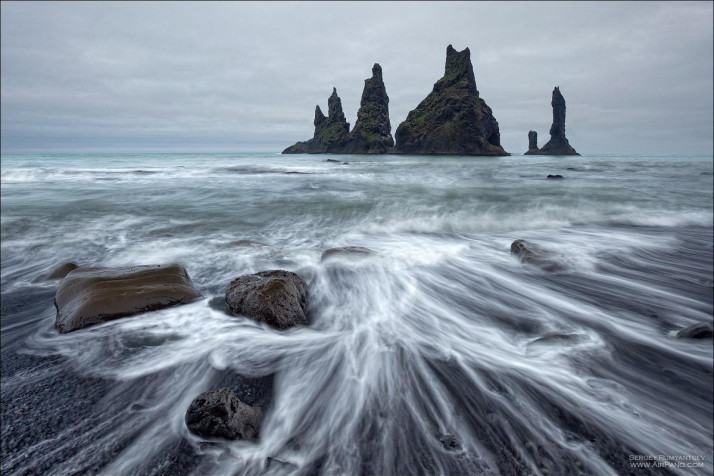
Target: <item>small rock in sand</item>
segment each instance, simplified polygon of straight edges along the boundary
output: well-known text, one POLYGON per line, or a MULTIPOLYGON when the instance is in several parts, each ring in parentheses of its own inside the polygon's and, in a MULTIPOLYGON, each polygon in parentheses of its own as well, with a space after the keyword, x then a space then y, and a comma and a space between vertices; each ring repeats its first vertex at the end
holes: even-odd
POLYGON ((194 434, 204 437, 217 437, 235 440, 240 439, 253 439, 258 436, 260 424, 262 417, 262 409, 258 407, 252 407, 238 400, 233 391, 228 388, 221 389, 205 392, 201 394, 192 401, 185 415, 185 421, 188 428, 194 434))

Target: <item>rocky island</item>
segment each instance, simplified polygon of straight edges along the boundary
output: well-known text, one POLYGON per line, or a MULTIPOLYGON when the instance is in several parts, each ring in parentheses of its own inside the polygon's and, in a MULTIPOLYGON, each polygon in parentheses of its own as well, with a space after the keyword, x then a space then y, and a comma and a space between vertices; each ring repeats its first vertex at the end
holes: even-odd
POLYGON ((319 106, 316 106, 314 123, 315 129, 314 137, 307 141, 297 143, 285 149, 282 154, 299 154, 303 153, 316 154, 322 153, 363 154, 383 154, 389 152, 394 145, 394 141, 391 135, 391 125, 389 119, 388 106, 389 100, 383 80, 381 66, 375 63, 372 69, 372 77, 365 80, 365 84, 355 126, 351 132, 343 112, 341 102, 335 87, 328 101, 328 117, 324 116, 319 106))
POLYGON ((571 156, 580 156, 569 143, 565 135, 565 127, 566 105, 565 101, 557 85, 553 91, 551 104, 553 109, 553 121, 550 130, 550 139, 540 150, 537 146, 537 133, 534 131, 529 131, 528 135, 529 141, 529 148, 525 155, 548 155, 571 156))
POLYGON ((341 153, 341 148, 348 139, 349 135, 349 123, 347 123, 342 108, 341 100, 337 94, 336 88, 333 88, 332 94, 328 100, 328 115, 326 118, 318 104, 316 107, 314 122, 315 130, 313 138, 303 142, 299 142, 287 148, 282 152, 283 154, 326 153, 341 153))
POLYGON ((444 76, 436 82, 431 93, 416 107, 398 127, 395 134, 397 144, 395 152, 404 154, 431 155, 510 156, 501 146, 499 127, 491 109, 479 95, 468 48, 458 53, 450 44, 447 48, 444 76))

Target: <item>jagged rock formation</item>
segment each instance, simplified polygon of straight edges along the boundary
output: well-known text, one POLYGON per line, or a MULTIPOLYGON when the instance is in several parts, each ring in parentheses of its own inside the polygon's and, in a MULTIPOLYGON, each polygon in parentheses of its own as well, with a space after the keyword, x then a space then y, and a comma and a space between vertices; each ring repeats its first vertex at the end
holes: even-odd
POLYGON ((328 117, 324 116, 318 105, 315 114, 315 133, 313 138, 305 142, 299 142, 283 151, 284 154, 297 153, 333 153, 356 154, 375 154, 386 153, 394 146, 394 141, 391 135, 391 125, 389 119, 388 106, 389 100, 383 80, 381 66, 375 63, 372 69, 372 77, 365 80, 365 84, 355 126, 351 132, 342 110, 341 101, 333 87, 333 93, 328 102, 328 117))
POLYGON ((389 118, 388 106, 389 100, 383 80, 381 66, 376 62, 372 69, 372 77, 366 80, 357 116, 357 120, 342 153, 365 154, 377 154, 386 153, 395 145, 391 133, 391 126, 389 118))
POLYGON ((436 82, 431 93, 413 110, 409 113, 405 121, 400 124, 395 134, 396 142, 396 152, 407 154, 434 155, 461 155, 504 156, 510 155, 500 146, 500 134, 498 124, 490 109, 480 97, 476 85, 469 49, 458 52, 449 44, 447 52, 444 76, 436 82))
POLYGON ((553 109, 553 122, 550 131, 551 139, 540 149, 536 148, 532 148, 530 132, 529 133, 529 149, 526 155, 559 155, 563 156, 572 155, 576 156, 579 155, 569 143, 565 135, 565 126, 566 106, 565 101, 557 85, 553 91, 551 104, 553 109))
POLYGON ((529 144, 529 148, 527 154, 529 153, 533 153, 537 151, 538 151, 537 140, 537 132, 532 130, 528 133, 529 144))
POLYGON ((319 106, 316 106, 314 122, 315 130, 313 139, 303 142, 298 142, 284 150, 282 154, 299 153, 340 153, 343 146, 347 141, 349 137, 349 123, 347 123, 342 108, 341 100, 337 94, 335 87, 332 93, 328 100, 328 116, 326 117, 322 112, 319 106))

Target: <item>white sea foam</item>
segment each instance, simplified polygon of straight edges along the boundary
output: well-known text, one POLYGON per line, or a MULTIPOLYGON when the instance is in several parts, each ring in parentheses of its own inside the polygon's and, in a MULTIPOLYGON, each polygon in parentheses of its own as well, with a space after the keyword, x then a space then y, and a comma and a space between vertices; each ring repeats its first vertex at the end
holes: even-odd
MULTIPOLYGON (((59 474, 80 470, 84 461, 132 435, 102 469, 102 474, 138 474, 183 439, 213 463, 195 470, 202 474, 426 474, 496 473, 576 474, 582 467, 592 474, 618 474, 613 460, 632 454, 707 455, 705 470, 712 470, 710 409, 700 387, 712 370, 711 345, 674 338, 672 331, 694 322, 711 321, 712 303, 701 289, 711 282, 711 199, 711 190, 698 189, 691 198, 678 192, 688 184, 667 182, 659 197, 646 193, 659 176, 670 176, 664 164, 626 159, 652 176, 633 179, 637 192, 600 188, 606 169, 622 173, 619 161, 581 158, 579 163, 525 159, 516 166, 513 158, 483 162, 390 158, 343 158, 349 165, 322 162, 320 158, 262 157, 201 160, 184 158, 170 165, 157 163, 78 167, 75 174, 62 174, 62 167, 3 167, 2 184, 11 188, 11 205, 3 204, 3 293, 56 285, 31 282, 59 261, 73 259, 84 265, 111 266, 180 262, 206 297, 195 303, 118 320, 62 336, 53 331, 53 309, 47 309, 25 347, 37 355, 62 355, 79 375, 112 379, 118 388, 98 408, 99 424, 83 437, 65 429, 58 441, 38 443, 27 451, 34 459, 12 456, 2 464, 29 473, 73 445, 82 449, 54 464, 59 474), (260 439, 253 442, 216 442, 209 448, 187 430, 183 418, 192 398, 215 385, 218 370, 250 377, 274 375, 274 396, 262 422, 260 439), (308 281, 310 326, 280 332, 242 317, 228 316, 211 303, 237 275, 278 267, 298 272, 308 281), (553 274, 519 261, 508 248, 519 237, 539 244, 565 268, 553 274), (544 170, 575 165, 591 176, 556 185, 542 179, 544 170), (373 253, 358 259, 319 260, 325 248, 352 245, 368 247, 373 253), (66 179, 76 190, 29 193, 30 188, 54 187, 66 179), (96 178, 114 174, 121 178, 98 192, 96 178), (461 449, 446 448, 438 439, 451 434, 461 449), (235 240, 255 240, 268 246, 234 246, 235 240), (267 457, 285 462, 266 467, 267 457), (120 393, 132 387, 131 400, 120 393), (284 171, 311 172, 286 176, 284 171)), ((14 387, 35 384, 47 375, 15 376, 4 384, 14 387)), ((711 165, 690 162, 692 174, 711 165)))

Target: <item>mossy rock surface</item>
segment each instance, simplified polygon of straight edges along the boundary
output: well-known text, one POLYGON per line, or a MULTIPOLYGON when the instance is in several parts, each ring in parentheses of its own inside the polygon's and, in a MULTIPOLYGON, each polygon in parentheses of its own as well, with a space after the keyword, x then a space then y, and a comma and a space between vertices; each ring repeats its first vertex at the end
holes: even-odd
POLYGON ((389 152, 394 146, 389 118, 388 105, 389 100, 382 77, 382 72, 380 64, 375 64, 372 69, 372 77, 365 80, 365 84, 357 117, 358 117, 354 127, 351 132, 342 110, 341 100, 333 88, 333 93, 328 102, 328 117, 324 116, 318 105, 314 122, 315 128, 314 138, 304 142, 299 142, 283 151, 283 153, 319 153, 352 154, 381 154, 389 152))
POLYGON ((396 132, 396 152, 407 154, 440 155, 470 155, 501 156, 510 155, 500 146, 500 133, 498 124, 490 108, 479 96, 468 49, 458 52, 450 45, 447 49, 447 56, 444 76, 436 82, 432 91, 417 107, 409 113, 405 121, 400 124, 396 132))

